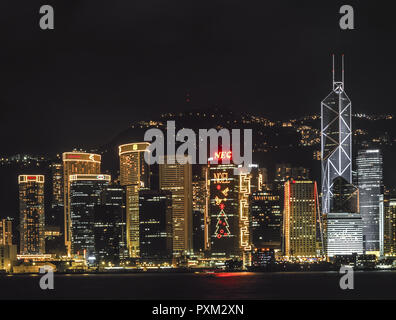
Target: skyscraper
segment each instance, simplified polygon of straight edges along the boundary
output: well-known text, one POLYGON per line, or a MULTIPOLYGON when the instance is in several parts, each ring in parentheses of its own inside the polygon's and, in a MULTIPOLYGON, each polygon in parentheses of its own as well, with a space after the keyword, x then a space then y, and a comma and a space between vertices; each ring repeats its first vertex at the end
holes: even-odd
POLYGON ((120 168, 120 179, 121 185, 125 187, 126 191, 126 215, 127 241, 130 257, 134 258, 139 257, 139 234, 140 230, 139 217, 139 190, 150 189, 150 168, 144 159, 145 153, 147 157, 149 154, 147 148, 150 144, 146 142, 141 142, 139 143, 132 143, 121 145, 119 146, 120 168))
POLYGON ((298 181, 290 179, 285 183, 284 192, 284 216, 283 220, 284 236, 284 245, 285 255, 289 257, 313 257, 317 256, 317 245, 318 247, 317 236, 318 202, 317 186, 316 182, 307 180, 303 181, 298 181))
POLYGON ((172 227, 173 231, 173 252, 175 256, 177 256, 183 253, 191 253, 193 249, 192 236, 192 168, 190 163, 182 163, 182 159, 169 156, 164 158, 164 163, 159 165, 159 182, 160 190, 172 192, 172 219, 173 223, 172 227), (174 163, 166 163, 169 162, 176 162, 174 163))
POLYGON ((396 256, 396 190, 387 191, 384 195, 384 255, 389 256, 396 256))
POLYGON ((330 259, 336 255, 342 255, 363 254, 362 219, 360 214, 354 213, 327 213, 325 221, 326 227, 326 240, 327 255, 330 259))
POLYGON ((45 254, 45 237, 44 233, 45 223, 44 200, 44 176, 40 175, 18 175, 19 191, 20 223, 20 254, 45 254))
POLYGON ((125 200, 125 191, 123 187, 115 185, 109 185, 100 193, 100 205, 95 205, 94 212, 94 228, 95 250, 97 263, 101 266, 110 264, 109 263, 117 265, 129 256, 126 244, 126 237, 125 208, 124 202, 125 200))
POLYGON ((250 207, 251 209, 250 218, 252 237, 252 243, 254 248, 262 248, 281 249, 281 232, 282 218, 280 198, 279 194, 271 190, 266 190, 252 193, 250 207))
POLYGON ((173 257, 172 232, 172 192, 166 191, 140 190, 139 195, 140 246, 140 253, 141 259, 150 261, 165 262, 163 261, 171 262, 173 257))
POLYGON ((71 252, 71 225, 70 221, 71 217, 70 212, 70 175, 77 174, 100 174, 101 156, 97 154, 88 153, 82 152, 74 151, 72 152, 67 152, 63 153, 63 166, 64 208, 64 226, 65 244, 68 254, 72 253, 71 252))
POLYGON ((384 221, 383 210, 383 163, 382 154, 379 149, 368 149, 366 150, 359 150, 356 161, 357 165, 358 185, 360 197, 359 206, 363 221, 363 239, 364 249, 366 253, 381 254, 383 250, 383 225, 384 221))
POLYGON ((61 255, 65 255, 65 237, 64 233, 65 229, 64 201, 63 167, 62 163, 54 163, 56 162, 50 164, 51 176, 51 184, 52 190, 51 206, 48 211, 46 211, 45 223, 46 227, 45 233, 46 243, 46 253, 61 255))
POLYGON ((351 101, 348 97, 344 89, 344 59, 342 55, 342 81, 335 81, 334 62, 334 54, 333 56, 333 87, 330 93, 321 103, 321 148, 322 170, 322 212, 326 213, 330 212, 330 208, 332 195, 332 187, 334 179, 340 176, 344 178, 348 183, 352 183, 352 146, 351 141, 352 137, 351 116, 351 101))
POLYGON ((199 174, 194 174, 192 184, 192 193, 193 201, 192 199, 193 221, 193 248, 195 253, 202 252, 205 250, 205 241, 206 221, 208 206, 207 207, 208 199, 207 176, 207 166, 201 166, 199 174))
POLYGON ((52 180, 52 194, 51 205, 52 207, 59 206, 59 205, 63 206, 64 200, 64 196, 63 175, 63 167, 61 163, 53 163, 50 165, 52 180))
POLYGON ((10 219, 1 219, 0 222, 0 245, 12 245, 12 220, 10 219))
MULTIPOLYGON (((239 207, 239 176, 234 174, 234 170, 238 167, 232 163, 222 163, 221 158, 217 156, 220 153, 215 153, 214 157, 209 160, 209 175, 208 173, 210 195, 209 204, 209 216, 210 220, 209 229, 210 249, 212 257, 225 259, 230 258, 240 258, 241 254, 239 207), (213 158, 219 162, 211 164, 213 158)), ((231 153, 229 153, 229 160, 231 160, 231 153)))
POLYGON ((95 207, 101 204, 101 193, 108 186, 111 179, 110 175, 92 174, 78 174, 74 175, 70 175, 70 201, 71 223, 71 246, 73 254, 85 255, 86 259, 91 263, 94 263, 96 259, 94 230, 95 214, 95 207))
POLYGON ((331 190, 330 212, 323 214, 325 240, 325 252, 330 259, 335 256, 357 254, 363 254, 363 248, 362 223, 362 218, 359 212, 359 189, 346 181, 343 177, 339 176, 333 180, 333 184, 331 190))

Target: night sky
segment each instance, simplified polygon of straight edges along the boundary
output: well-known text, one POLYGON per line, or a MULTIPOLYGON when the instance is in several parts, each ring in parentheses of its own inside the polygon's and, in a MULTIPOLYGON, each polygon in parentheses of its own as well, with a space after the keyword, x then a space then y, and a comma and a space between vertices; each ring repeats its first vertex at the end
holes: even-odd
POLYGON ((395 38, 394 11, 388 6, 390 2, 380 1, 261 1, 122 0, 103 1, 69 0, 0 0, 0 103, 1 111, 0 126, 1 144, 0 155, 21 152, 41 153, 66 151, 74 146, 91 146, 103 144, 136 120, 166 112, 209 107, 217 105, 275 118, 290 118, 320 112, 320 101, 331 91, 331 54, 345 54, 345 88, 352 101, 353 112, 384 113, 394 110, 395 38), (339 28, 339 7, 344 4, 352 4, 355 10, 355 30, 344 31, 339 28), (42 31, 39 27, 39 7, 45 4, 53 5, 55 12, 55 30, 42 31), (186 106, 185 100, 186 92, 192 95, 192 102, 186 106))

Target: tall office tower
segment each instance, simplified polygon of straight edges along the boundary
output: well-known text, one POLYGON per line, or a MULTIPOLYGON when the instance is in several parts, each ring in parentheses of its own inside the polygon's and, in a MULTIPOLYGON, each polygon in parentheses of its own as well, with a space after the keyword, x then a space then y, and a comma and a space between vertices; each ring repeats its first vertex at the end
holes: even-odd
POLYGON ((6 219, 1 219, 0 222, 0 245, 12 245, 12 220, 8 218, 6 219))
POLYGON ((208 209, 207 204, 208 198, 207 177, 207 166, 202 166, 199 174, 194 174, 192 181, 192 205, 193 215, 192 219, 193 231, 193 249, 195 253, 203 252, 205 249, 205 235, 207 211, 208 209))
POLYGON ((18 175, 19 191, 20 221, 20 254, 45 254, 45 237, 44 232, 45 225, 44 192, 44 175, 18 175))
POLYGON ((59 206, 63 206, 64 200, 64 196, 63 175, 63 167, 61 163, 52 163, 50 166, 52 182, 52 194, 51 205, 52 207, 59 206))
POLYGON ((334 54, 333 57, 333 87, 331 92, 321 103, 321 148, 322 170, 322 213, 326 213, 330 212, 330 208, 332 195, 331 189, 333 184, 334 179, 340 176, 344 178, 348 183, 352 183, 352 151, 351 102, 344 90, 344 59, 342 55, 342 81, 335 81, 334 70, 334 54))
POLYGON ((383 193, 383 161, 381 151, 377 149, 368 149, 366 150, 359 150, 356 161, 357 165, 358 185, 360 197, 359 206, 363 221, 363 239, 364 249, 367 254, 381 254, 383 249, 383 193))
POLYGON ((302 181, 290 180, 285 183, 284 192, 284 216, 283 221, 285 244, 284 242, 285 255, 289 257, 313 257, 317 256, 317 220, 319 211, 318 208, 318 201, 317 186, 316 182, 305 180, 302 181))
POLYGON ((115 185, 110 185, 101 192, 100 199, 100 204, 95 206, 94 211, 94 233, 96 260, 99 266, 107 266, 108 264, 119 265, 119 263, 129 257, 128 250, 126 244, 126 233, 125 210, 125 191, 123 187, 115 185))
POLYGON ((325 214, 326 244, 327 257, 332 258, 337 255, 342 255, 363 254, 362 218, 360 214, 354 213, 334 213, 333 212, 325 214))
POLYGON ((392 190, 390 191, 386 191, 384 195, 384 256, 396 256, 396 190, 392 190))
POLYGON ((63 167, 62 163, 54 163, 56 162, 50 164, 51 178, 52 196, 51 201, 51 207, 46 211, 45 224, 45 241, 46 253, 59 255, 60 256, 65 254, 65 237, 64 232, 65 228, 64 223, 64 196, 63 173, 63 167))
MULTIPOLYGON (((222 152, 216 152, 213 158, 209 158, 209 175, 208 173, 210 195, 209 204, 209 216, 210 220, 209 229, 210 249, 212 258, 228 259, 226 258, 240 258, 241 254, 240 239, 239 202, 239 176, 234 174, 234 170, 238 167, 231 163, 222 163, 220 154, 222 152), (212 163, 217 160, 219 163, 212 163)), ((228 159, 231 160, 231 152, 228 159)))
POLYGON ((252 248, 251 244, 250 223, 250 206, 251 184, 251 177, 250 173, 244 172, 244 170, 240 168, 239 175, 238 202, 239 202, 239 224, 240 244, 240 248, 242 256, 243 263, 243 267, 251 265, 251 252, 252 248))
POLYGON ((270 190, 256 192, 251 194, 250 213, 250 218, 252 238, 252 244, 254 248, 260 248, 281 249, 281 232, 282 218, 280 197, 278 193, 270 190))
POLYGON ((108 186, 111 179, 110 175, 92 174, 77 174, 69 176, 70 194, 71 231, 71 247, 73 254, 84 255, 89 263, 91 264, 95 263, 95 241, 94 232, 95 206, 101 204, 101 193, 108 186))
POLYGON ((183 253, 191 253, 193 249, 192 236, 192 168, 190 163, 182 164, 184 158, 176 158, 173 156, 164 157, 164 163, 159 165, 159 182, 160 190, 165 191, 170 191, 172 194, 172 219, 173 223, 172 227, 173 231, 173 252, 175 256, 177 256, 183 253), (174 164, 166 162, 175 162, 174 164))
POLYGON ((150 261, 163 262, 171 262, 173 257, 172 230, 172 194, 168 191, 163 191, 141 190, 139 194, 140 247, 140 251, 141 259, 150 261))
POLYGON ((63 190, 64 198, 64 228, 65 242, 66 250, 69 255, 71 254, 71 224, 70 201, 70 175, 81 174, 100 174, 101 156, 97 154, 73 151, 74 152, 66 152, 62 154, 63 162, 63 182, 64 192, 63 190))
POLYGON ((134 258, 139 257, 139 232, 140 228, 139 219, 139 190, 150 189, 150 168, 143 158, 150 155, 147 149, 150 143, 144 142, 139 143, 130 143, 119 146, 120 168, 120 184, 126 188, 126 215, 127 237, 127 241, 130 257, 134 258))

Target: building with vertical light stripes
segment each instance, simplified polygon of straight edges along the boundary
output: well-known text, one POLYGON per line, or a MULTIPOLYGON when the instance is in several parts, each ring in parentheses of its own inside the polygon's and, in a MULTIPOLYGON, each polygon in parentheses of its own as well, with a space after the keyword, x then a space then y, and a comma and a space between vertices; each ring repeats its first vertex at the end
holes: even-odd
POLYGON ((120 168, 120 184, 125 188, 126 192, 126 239, 130 257, 135 258, 140 257, 140 251, 139 246, 140 242, 139 235, 140 231, 139 214, 139 190, 148 190, 150 187, 150 168, 144 159, 145 155, 149 157, 149 152, 147 149, 150 143, 144 142, 132 143, 121 145, 119 146, 120 168))

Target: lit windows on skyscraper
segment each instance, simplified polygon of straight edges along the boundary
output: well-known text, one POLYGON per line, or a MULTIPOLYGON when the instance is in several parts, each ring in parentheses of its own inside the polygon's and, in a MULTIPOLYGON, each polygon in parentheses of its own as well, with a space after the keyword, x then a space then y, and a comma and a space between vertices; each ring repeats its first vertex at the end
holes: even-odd
POLYGON ((40 175, 21 175, 18 177, 19 189, 20 221, 20 254, 45 254, 45 230, 44 195, 44 176, 40 175))
POLYGON ((163 191, 141 190, 139 193, 139 212, 140 234, 140 251, 141 259, 151 262, 171 262, 173 255, 173 247, 172 243, 173 239, 172 228, 172 194, 168 191, 163 191))
POLYGON ((384 195, 384 255, 389 256, 396 256, 396 190, 387 191, 384 195))
POLYGON ((238 198, 239 186, 239 176, 234 174, 234 170, 238 167, 233 164, 209 164, 210 194, 209 210, 210 218, 210 231, 209 233, 212 258, 225 258, 240 257, 241 250, 240 245, 239 206, 238 198))
POLYGON ((318 208, 318 198, 316 182, 310 181, 302 181, 290 180, 285 183, 284 192, 285 192, 284 203, 284 216, 283 220, 284 234, 284 242, 285 255, 289 257, 313 257, 317 256, 317 230, 318 208))
POLYGON ((383 247, 383 225, 384 221, 383 212, 383 163, 382 152, 378 149, 359 150, 356 162, 357 164, 358 185, 360 198, 359 205, 363 221, 363 239, 364 249, 366 253, 374 253, 378 255, 383 247))
POLYGON ((119 146, 120 168, 120 182, 122 186, 125 186, 126 192, 126 217, 127 241, 130 257, 134 258, 139 257, 139 194, 138 196, 139 190, 149 189, 150 185, 150 168, 144 159, 145 155, 148 156, 147 148, 150 144, 146 142, 142 142, 138 143, 132 143, 121 145, 119 146))
POLYGON ((71 219, 70 210, 70 175, 81 174, 100 174, 101 155, 75 151, 72 152, 66 152, 62 154, 63 160, 63 166, 64 208, 64 213, 65 243, 68 253, 71 253, 71 226, 70 217, 71 219))
POLYGON ((164 158, 164 164, 159 164, 159 182, 160 190, 165 191, 170 191, 172 195, 173 245, 173 251, 175 256, 185 253, 191 253, 193 249, 192 238, 192 168, 190 163, 181 164, 182 159, 173 158, 174 163, 166 163, 171 161, 171 156, 164 158))
POLYGON ((95 205, 94 212, 94 228, 95 250, 96 260, 99 266, 117 265, 128 257, 128 251, 126 245, 126 234, 125 211, 125 207, 124 203, 125 199, 125 191, 123 187, 115 185, 109 185, 101 192, 100 199, 100 205, 95 205))
POLYGON ((251 232, 251 236, 253 247, 258 248, 266 247, 280 249, 281 247, 281 223, 282 218, 280 198, 279 194, 273 192, 273 191, 268 190, 266 191, 256 192, 251 194, 250 210, 251 232))
POLYGON ((362 218, 360 214, 354 213, 327 213, 324 218, 326 231, 326 242, 327 256, 331 258, 337 255, 342 255, 363 254, 362 218))
POLYGON ((110 175, 84 174, 79 174, 75 175, 70 175, 70 203, 72 234, 72 241, 71 245, 73 254, 85 255, 85 258, 91 263, 95 263, 95 244, 94 229, 95 207, 101 203, 101 193, 109 185, 110 179, 110 175))

